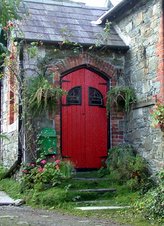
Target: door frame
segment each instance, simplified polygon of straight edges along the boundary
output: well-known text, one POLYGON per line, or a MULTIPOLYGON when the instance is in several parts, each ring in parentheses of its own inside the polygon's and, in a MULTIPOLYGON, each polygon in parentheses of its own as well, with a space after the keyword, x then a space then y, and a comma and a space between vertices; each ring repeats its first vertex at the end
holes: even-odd
MULTIPOLYGON (((110 88, 110 80, 109 76, 105 73, 101 71, 101 72, 96 68, 88 64, 83 64, 78 66, 77 66, 70 69, 62 73, 60 77, 60 88, 62 88, 62 81, 63 77, 64 77, 70 73, 71 73, 79 69, 87 69, 93 72, 94 72, 104 79, 106 80, 107 84, 107 90, 111 89, 110 88)), ((111 126, 110 117, 110 112, 107 119, 107 148, 108 150, 111 146, 111 131, 110 124, 111 126)), ((62 158, 62 99, 61 97, 60 104, 60 152, 62 158)), ((65 156, 64 158, 68 158, 68 159, 70 158, 65 156)))

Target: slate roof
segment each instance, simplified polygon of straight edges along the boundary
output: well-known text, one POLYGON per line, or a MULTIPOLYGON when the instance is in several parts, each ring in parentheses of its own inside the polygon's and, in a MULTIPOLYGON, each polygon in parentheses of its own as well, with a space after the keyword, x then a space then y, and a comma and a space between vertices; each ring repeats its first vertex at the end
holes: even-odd
MULTIPOLYGON (((105 8, 95 8, 84 5, 86 4, 81 4, 66 2, 57 2, 50 0, 24 0, 27 11, 28 12, 23 20, 20 22, 19 27, 22 32, 16 32, 16 37, 19 39, 23 38, 29 41, 35 41, 40 40, 49 43, 60 42, 64 40, 68 40, 72 42, 79 43, 85 45, 91 45, 96 43, 100 40, 102 45, 106 45, 113 48, 118 47, 127 49, 127 47, 123 41, 119 36, 112 26, 110 32, 108 39, 102 40, 103 29, 103 25, 97 25, 92 21, 96 21, 103 14, 108 10, 105 8)), ((24 6, 19 9, 23 14, 24 10, 24 6)))

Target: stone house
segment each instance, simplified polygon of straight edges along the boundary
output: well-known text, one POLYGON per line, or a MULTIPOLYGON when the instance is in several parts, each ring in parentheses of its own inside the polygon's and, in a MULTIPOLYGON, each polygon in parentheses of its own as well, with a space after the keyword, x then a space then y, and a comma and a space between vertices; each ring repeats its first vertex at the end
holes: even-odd
MULTIPOLYGON (((164 166, 164 136, 160 128, 153 128, 151 124, 150 111, 153 107, 157 99, 164 101, 164 90, 163 29, 163 0, 124 0, 111 9, 89 7, 81 3, 79 4, 68 1, 58 1, 44 0, 40 1, 30 0, 25 0, 25 6, 20 7, 22 14, 27 9, 28 13, 15 29, 14 35, 16 43, 21 43, 21 49, 9 44, 10 51, 17 52, 17 71, 24 78, 35 75, 45 61, 48 72, 54 73, 54 84, 58 85, 68 91, 68 97, 63 97, 58 110, 55 116, 43 116, 35 122, 39 128, 52 127, 56 130, 58 141, 58 155, 72 159, 78 168, 100 168, 109 148, 124 143, 128 143, 149 162, 152 170, 158 170, 164 166), (106 117, 105 102, 106 94, 109 89, 118 85, 132 87, 135 91, 138 100, 129 113, 118 112, 111 108, 110 117, 106 117), (38 54, 34 58, 29 57, 28 50, 33 42, 37 43, 38 54)), ((6 76, 2 79, 1 96, 1 132, 8 134, 9 140, 1 141, 0 159, 5 166, 9 167, 22 161, 30 161, 31 156, 27 150, 25 137, 21 135, 22 129, 22 110, 20 105, 18 106, 20 91, 19 84, 14 85, 18 88, 12 89, 13 81, 11 76, 6 76)), ((11 74, 7 69, 6 75, 11 74)))

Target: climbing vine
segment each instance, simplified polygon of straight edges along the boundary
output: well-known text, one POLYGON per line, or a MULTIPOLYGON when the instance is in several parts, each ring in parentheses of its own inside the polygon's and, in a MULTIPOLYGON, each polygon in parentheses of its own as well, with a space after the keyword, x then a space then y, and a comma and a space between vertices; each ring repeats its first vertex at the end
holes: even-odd
POLYGON ((7 37, 11 32, 15 25, 14 24, 12 21, 13 20, 21 19, 20 14, 19 16, 18 10, 20 3, 24 1, 21 0, 1 0, 0 3, 0 42, 0 78, 4 76, 3 75, 2 71, 4 66, 4 62, 6 59, 10 54, 10 52, 8 48, 7 47, 7 37))
POLYGON ((0 21, 0 25, 1 29, 7 30, 5 29, 7 29, 9 25, 9 21, 12 21, 14 19, 20 19, 20 15, 18 13, 18 8, 20 4, 21 0, 1 0, 0 3, 0 16, 1 14, 0 21))

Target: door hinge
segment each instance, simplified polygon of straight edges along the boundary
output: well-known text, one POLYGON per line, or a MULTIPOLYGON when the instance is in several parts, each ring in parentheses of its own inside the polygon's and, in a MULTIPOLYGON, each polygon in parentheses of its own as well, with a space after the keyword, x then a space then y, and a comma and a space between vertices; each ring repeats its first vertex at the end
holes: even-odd
POLYGON ((97 83, 100 85, 106 85, 107 87, 107 83, 97 83))
POLYGON ((68 80, 61 80, 62 84, 64 82, 71 82, 68 80))

